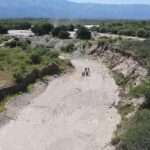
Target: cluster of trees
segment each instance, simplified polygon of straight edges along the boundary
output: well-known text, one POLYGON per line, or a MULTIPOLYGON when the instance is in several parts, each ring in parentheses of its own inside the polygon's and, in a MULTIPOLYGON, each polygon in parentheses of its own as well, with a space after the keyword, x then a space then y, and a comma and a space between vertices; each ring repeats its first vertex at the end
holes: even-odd
POLYGON ((137 36, 139 37, 143 37, 148 38, 150 37, 150 31, 143 29, 139 29, 137 32, 137 36))
MULTIPOLYGON (((8 20, 4 21, 0 21, 0 34, 6 34, 9 29, 23 30, 28 29, 32 29, 33 32, 38 35, 42 35, 47 34, 50 32, 52 32, 55 37, 64 38, 69 38, 68 31, 74 31, 74 29, 75 27, 80 29, 81 26, 80 25, 76 25, 76 26, 71 24, 67 25, 61 25, 55 28, 54 27, 54 26, 47 21, 42 20, 37 21, 27 20, 8 20)), ((91 29, 94 31, 96 31, 104 33, 110 33, 122 35, 135 36, 141 37, 148 38, 150 37, 150 21, 101 21, 101 22, 97 22, 97 24, 99 23, 99 27, 96 26, 91 29)))
POLYGON ((32 24, 28 22, 0 22, 0 34, 5 34, 9 31, 8 30, 12 29, 19 30, 26 30, 31 28, 32 24))
POLYGON ((148 21, 114 21, 110 22, 104 21, 106 22, 101 22, 99 25, 99 27, 93 27, 92 30, 104 33, 109 33, 123 35, 132 36, 136 36, 145 38, 149 38, 150 36, 150 22, 148 21))
POLYGON ((0 22, 0 34, 5 34, 11 29, 20 30, 24 30, 31 29, 34 34, 39 36, 43 35, 50 34, 50 33, 55 37, 62 39, 66 39, 70 38, 70 33, 68 32, 74 31, 75 28, 78 29, 76 33, 76 37, 80 39, 90 39, 91 37, 91 33, 88 29, 83 26, 79 25, 75 26, 71 24, 67 25, 61 25, 54 27, 54 25, 48 22, 39 22, 23 21, 20 20, 16 21, 4 21, 0 22))
POLYGON ((1 25, 0 26, 0 34, 6 34, 8 30, 6 29, 8 28, 6 28, 1 25))
POLYGON ((31 23, 27 22, 21 22, 19 23, 10 24, 6 27, 9 29, 23 30, 26 30, 31 28, 31 23))
POLYGON ((77 37, 77 38, 86 40, 91 39, 91 32, 86 28, 82 26, 80 27, 79 28, 76 33, 77 37))
POLYGON ((54 27, 52 24, 48 23, 40 23, 42 24, 37 24, 33 25, 31 29, 33 33, 35 33, 37 35, 42 35, 49 34, 52 30, 54 27))
POLYGON ((55 37, 57 37, 63 39, 68 39, 70 35, 68 31, 69 31, 66 26, 63 25, 55 27, 52 31, 52 35, 55 37))
MULTIPOLYGON (((49 23, 45 23, 43 24, 39 24, 35 25, 32 27, 32 31, 37 35, 43 35, 51 33, 54 36, 52 37, 56 37, 62 39, 68 39, 70 36, 69 31, 74 31, 74 27, 75 28, 72 24, 70 25, 62 25, 55 27, 51 24, 49 23)), ((91 37, 91 32, 86 28, 82 26, 79 26, 77 31, 76 33, 76 37, 80 39, 90 39, 91 37)))

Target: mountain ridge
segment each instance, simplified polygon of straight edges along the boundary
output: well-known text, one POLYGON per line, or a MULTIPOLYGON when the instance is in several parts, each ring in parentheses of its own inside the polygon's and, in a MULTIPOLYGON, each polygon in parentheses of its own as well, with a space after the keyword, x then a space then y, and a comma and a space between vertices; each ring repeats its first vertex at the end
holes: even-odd
POLYGON ((104 4, 84 3, 77 3, 69 1, 63 0, 43 0, 41 4, 41 0, 21 0, 23 1, 17 0, 13 1, 9 0, 1 0, 0 11, 0 18, 21 18, 30 17, 37 18, 41 17, 46 18, 51 18, 56 19, 54 18, 79 19, 150 19, 150 5, 140 4, 104 4))

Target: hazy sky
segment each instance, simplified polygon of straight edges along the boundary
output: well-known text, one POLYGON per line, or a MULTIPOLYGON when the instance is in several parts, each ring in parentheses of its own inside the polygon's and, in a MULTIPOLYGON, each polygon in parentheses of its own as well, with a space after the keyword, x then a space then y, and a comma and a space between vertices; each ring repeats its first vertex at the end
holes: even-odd
POLYGON ((69 1, 80 2, 90 2, 94 3, 94 2, 98 3, 111 4, 150 4, 150 0, 71 0, 69 1))

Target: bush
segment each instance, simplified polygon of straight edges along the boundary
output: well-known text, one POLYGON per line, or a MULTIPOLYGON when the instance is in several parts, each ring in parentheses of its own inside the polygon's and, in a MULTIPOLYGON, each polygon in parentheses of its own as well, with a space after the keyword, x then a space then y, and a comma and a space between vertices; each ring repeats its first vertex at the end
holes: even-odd
POLYGON ((88 29, 84 27, 80 27, 77 31, 76 33, 77 37, 77 38, 81 39, 85 39, 86 40, 91 39, 91 33, 88 29))
POLYGON ((148 38, 147 40, 141 41, 126 40, 126 41, 124 40, 120 41, 120 50, 125 51, 126 51, 135 57, 136 57, 136 58, 139 62, 142 65, 146 68, 150 69, 150 60, 149 62, 150 58, 150 41, 148 38))
POLYGON ((22 75, 23 74, 19 72, 18 74, 17 72, 13 74, 13 76, 16 82, 18 83, 22 82, 23 78, 22 75))
POLYGON ((11 48, 19 47, 23 49, 27 49, 30 45, 32 43, 28 40, 20 40, 16 38, 11 41, 5 43, 5 46, 11 48))
POLYGON ((48 55, 50 58, 54 58, 54 59, 58 58, 59 54, 57 51, 50 51, 48 54, 48 55))
POLYGON ((21 69, 21 68, 17 70, 13 73, 13 77, 17 83, 19 83, 23 81, 25 72, 21 69))
POLYGON ((143 29, 141 29, 137 31, 137 35, 138 37, 142 37, 146 38, 150 36, 150 33, 143 29))
POLYGON ((41 56, 39 54, 33 53, 30 58, 31 58, 31 62, 34 64, 40 64, 41 60, 41 56))
POLYGON ((150 80, 147 80, 142 83, 142 84, 130 89, 130 93, 128 93, 132 96, 137 97, 144 97, 145 99, 145 101, 142 106, 144 108, 150 108, 150 80))
MULTIPOLYGON (((19 47, 15 47, 17 48, 0 48, 0 71, 5 73, 8 75, 9 79, 9 81, 15 81, 18 83, 22 82, 29 74, 35 70, 41 70, 41 68, 47 68, 48 66, 48 64, 53 64, 59 65, 60 69, 60 71, 63 71, 64 65, 66 68, 65 62, 67 61, 63 60, 63 61, 58 58, 59 54, 57 51, 53 51, 50 49, 44 48, 32 49, 29 47, 26 51, 19 47)), ((51 73, 53 73, 53 70, 51 70, 51 73)))
POLYGON ((72 44, 67 45, 66 47, 62 47, 61 50, 64 52, 70 53, 74 51, 74 44, 70 43, 72 44))
POLYGON ((148 108, 149 110, 150 106, 150 90, 146 92, 145 95, 145 101, 142 106, 144 108, 148 108))
POLYGON ((98 24, 100 25, 99 30, 100 32, 107 33, 111 33, 123 35, 133 36, 137 36, 137 32, 138 32, 138 36, 141 37, 146 37, 144 38, 150 37, 149 31, 150 27, 150 22, 148 21, 102 21, 98 24), (139 30, 143 30, 141 31, 139 30), (143 31, 144 30, 144 33, 143 31))
POLYGON ((139 111, 136 114, 128 124, 127 130, 120 136, 121 142, 118 148, 118 150, 149 150, 150 148, 150 111, 146 109, 139 111))
POLYGON ((114 72, 114 78, 117 84, 118 85, 123 87, 128 83, 129 79, 129 78, 124 76, 122 73, 114 72))

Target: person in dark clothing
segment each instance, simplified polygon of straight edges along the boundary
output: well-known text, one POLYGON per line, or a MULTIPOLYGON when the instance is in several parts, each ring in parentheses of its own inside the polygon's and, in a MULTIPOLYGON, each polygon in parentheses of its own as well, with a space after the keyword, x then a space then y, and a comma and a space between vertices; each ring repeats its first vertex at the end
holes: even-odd
POLYGON ((82 77, 88 76, 87 77, 90 75, 90 68, 85 67, 83 72, 82 73, 82 77))

